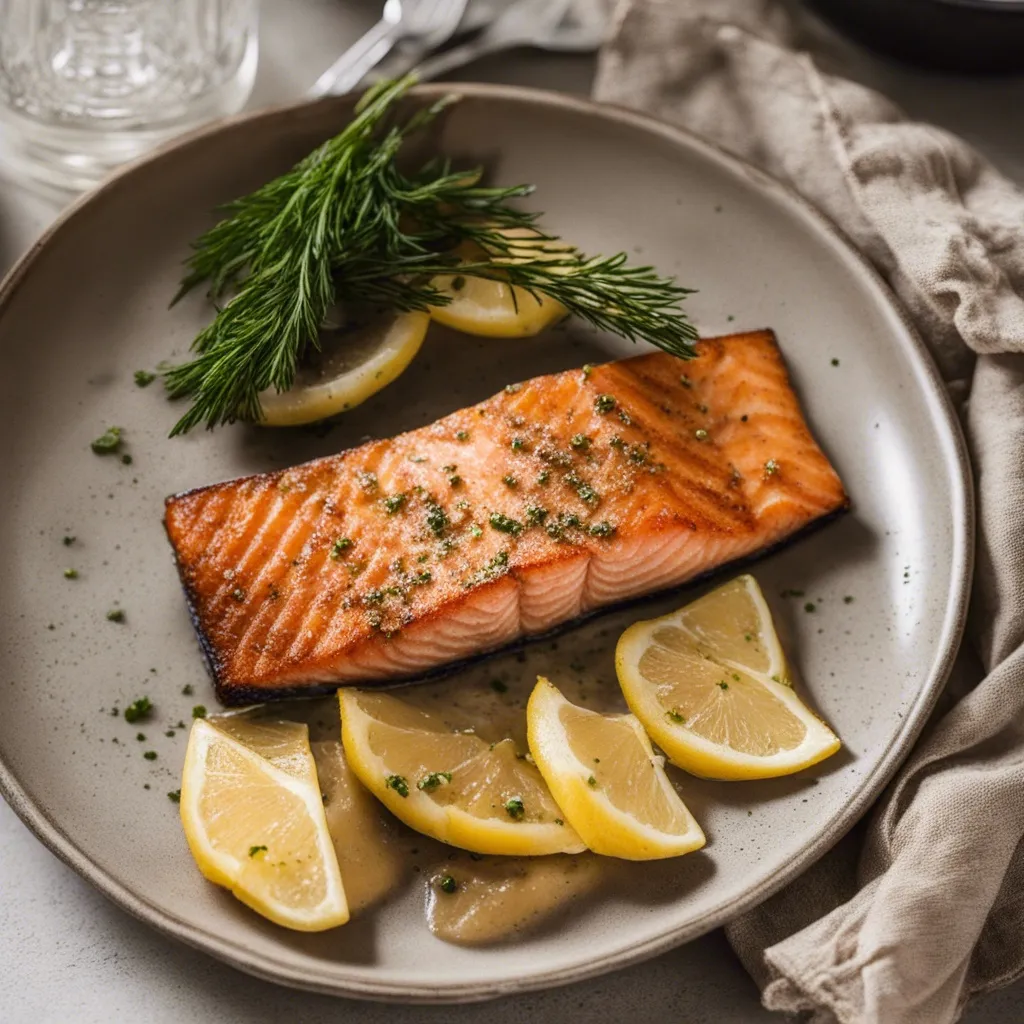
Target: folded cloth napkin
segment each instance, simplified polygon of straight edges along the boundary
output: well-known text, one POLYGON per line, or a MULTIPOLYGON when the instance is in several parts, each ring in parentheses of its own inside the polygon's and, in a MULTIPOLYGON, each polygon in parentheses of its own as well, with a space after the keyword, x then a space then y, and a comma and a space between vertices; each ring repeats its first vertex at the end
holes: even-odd
POLYGON ((816 1024, 939 1024, 957 1019, 970 995, 1004 985, 1024 973, 1024 317, 1024 195, 964 142, 937 127, 909 122, 889 101, 867 88, 823 72, 811 52, 823 34, 794 4, 769 0, 628 0, 619 9, 611 37, 602 54, 595 90, 598 99, 636 108, 687 127, 787 182, 832 219, 884 276, 916 324, 958 403, 972 456, 978 503, 977 566, 970 621, 957 680, 907 761, 866 822, 796 882, 727 928, 730 942, 762 990, 766 1008, 803 1013, 816 1024))

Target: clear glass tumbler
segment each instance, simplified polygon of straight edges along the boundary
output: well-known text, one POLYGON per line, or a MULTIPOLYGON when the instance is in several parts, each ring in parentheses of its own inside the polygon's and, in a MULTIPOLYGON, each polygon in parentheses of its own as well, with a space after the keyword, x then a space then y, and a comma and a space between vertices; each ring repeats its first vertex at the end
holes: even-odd
POLYGON ((81 191, 93 186, 113 168, 165 140, 203 122, 238 111, 248 99, 255 75, 258 51, 257 0, 0 0, 0 162, 7 173, 62 191, 81 191))

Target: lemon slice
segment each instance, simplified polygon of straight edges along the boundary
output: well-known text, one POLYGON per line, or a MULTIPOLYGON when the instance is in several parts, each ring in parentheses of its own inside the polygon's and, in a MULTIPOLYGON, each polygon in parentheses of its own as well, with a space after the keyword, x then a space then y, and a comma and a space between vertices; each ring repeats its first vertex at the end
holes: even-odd
POLYGON ((238 899, 271 921, 298 931, 320 931, 343 924, 349 919, 348 906, 325 815, 306 726, 287 722, 257 722, 244 718, 228 718, 215 725, 210 720, 197 720, 192 727, 182 779, 180 810, 186 837, 195 861, 206 878, 231 890, 238 899))
POLYGON ((764 778, 790 774, 821 761, 839 749, 840 739, 801 702, 788 682, 786 664, 763 596, 753 577, 743 575, 678 611, 658 619, 636 623, 622 634, 616 649, 616 665, 619 681, 629 707, 673 763, 696 775, 727 780, 764 778))
POLYGON ((490 745, 472 733, 452 731, 437 714, 423 711, 389 695, 346 689, 339 691, 343 743, 349 764, 362 783, 408 826, 438 840, 476 853, 523 856, 581 852, 585 847, 563 816, 536 767, 517 753, 511 738, 490 745))
POLYGON ((639 721, 632 715, 604 715, 573 705, 546 679, 540 676, 528 702, 527 717, 530 750, 540 771, 567 820, 591 850, 599 854, 631 860, 646 860, 678 856, 703 847, 706 839, 700 827, 677 794, 639 721))
POLYGON ((296 426, 322 420, 355 407, 392 382, 404 371, 420 349, 430 321, 429 313, 413 311, 374 314, 366 324, 326 335, 323 349, 312 366, 299 369, 292 387, 283 393, 269 388, 260 394, 263 426, 296 426))
MULTIPOLYGON (((431 315, 436 322, 465 333, 486 337, 517 338, 533 336, 568 314, 562 303, 544 295, 535 296, 523 289, 498 280, 462 276, 457 274, 437 276, 432 283, 451 299, 448 304, 432 307, 431 315)), ((567 250, 563 247, 545 246, 536 241, 536 232, 529 229, 508 229, 502 233, 509 239, 524 239, 524 245, 511 248, 509 260, 554 259, 567 250)), ((464 261, 469 262, 478 257, 481 250, 472 245, 464 245, 455 251, 464 261)))

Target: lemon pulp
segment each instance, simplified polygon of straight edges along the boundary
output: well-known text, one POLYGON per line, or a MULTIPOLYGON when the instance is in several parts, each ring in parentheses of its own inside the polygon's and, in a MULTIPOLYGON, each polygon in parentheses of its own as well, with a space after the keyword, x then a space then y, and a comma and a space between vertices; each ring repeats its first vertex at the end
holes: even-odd
POLYGON ((616 653, 616 666, 621 687, 632 712, 673 763, 695 774, 720 779, 749 779, 789 774, 822 760, 837 750, 841 741, 799 699, 789 684, 789 674, 767 604, 753 576, 741 576, 673 614, 633 625, 620 637, 616 653))
POLYGON ((350 917, 337 861, 328 829, 305 724, 285 722, 254 722, 241 718, 224 720, 223 728, 208 720, 196 720, 191 731, 181 786, 180 812, 188 844, 200 870, 211 881, 230 889, 237 898, 273 922, 296 930, 319 931, 345 923, 350 917))
POLYGON ((439 715, 418 709, 390 695, 343 688, 339 693, 343 742, 349 764, 362 783, 400 819, 415 830, 446 843, 478 853, 527 856, 580 851, 585 847, 563 816, 536 767, 517 751, 511 738, 490 744, 472 733, 452 731, 439 715))
POLYGON ((530 748, 542 775, 570 824, 593 852, 631 860, 643 860, 678 856, 704 846, 705 836, 665 774, 662 758, 655 754, 639 720, 632 715, 603 715, 571 704, 547 679, 540 677, 530 698, 527 711, 530 748))

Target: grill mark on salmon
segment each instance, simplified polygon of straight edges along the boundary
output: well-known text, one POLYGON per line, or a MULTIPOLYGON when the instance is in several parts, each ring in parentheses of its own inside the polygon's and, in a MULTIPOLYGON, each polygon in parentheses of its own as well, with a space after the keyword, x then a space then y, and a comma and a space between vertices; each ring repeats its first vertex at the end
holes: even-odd
POLYGON ((536 378, 425 427, 290 469, 217 484, 168 498, 165 521, 192 616, 221 700, 230 705, 357 683, 413 678, 530 636, 547 633, 590 613, 688 581, 729 563, 761 553, 849 506, 842 484, 805 423, 772 332, 760 331, 700 341, 697 358, 686 363, 662 353, 536 378))

